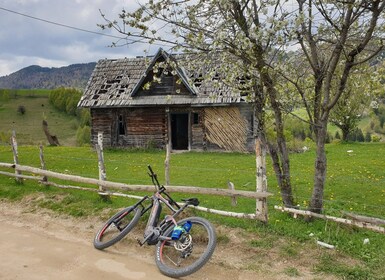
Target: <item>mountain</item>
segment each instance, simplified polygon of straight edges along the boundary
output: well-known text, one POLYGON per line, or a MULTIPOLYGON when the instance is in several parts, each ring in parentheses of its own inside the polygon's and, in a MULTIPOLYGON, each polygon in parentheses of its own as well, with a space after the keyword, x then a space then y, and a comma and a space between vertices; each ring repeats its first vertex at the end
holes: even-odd
POLYGON ((96 64, 95 61, 91 63, 81 64, 75 64, 58 68, 51 68, 34 65, 26 67, 18 71, 6 76, 0 77, 0 88, 13 89, 51 89, 61 87, 71 87, 80 89, 84 89, 96 64))

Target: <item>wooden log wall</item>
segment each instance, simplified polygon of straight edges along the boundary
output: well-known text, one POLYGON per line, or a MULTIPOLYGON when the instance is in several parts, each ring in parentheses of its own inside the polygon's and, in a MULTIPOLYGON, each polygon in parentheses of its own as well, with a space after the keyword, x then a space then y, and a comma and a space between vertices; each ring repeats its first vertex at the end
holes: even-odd
MULTIPOLYGON (((106 147, 146 147, 153 145, 158 148, 165 148, 167 136, 167 120, 164 107, 148 107, 146 108, 129 108, 95 109, 91 109, 92 123, 92 145, 97 144, 97 133, 102 132, 104 136, 102 144, 106 147), (118 130, 119 126, 119 116, 124 118, 125 135, 120 135, 118 130)), ((249 152, 254 149, 252 127, 252 113, 250 106, 246 107, 234 107, 218 107, 196 108, 182 107, 169 109, 171 113, 179 112, 190 113, 191 122, 190 141, 190 147, 194 150, 219 150, 245 152, 249 152), (198 117, 198 122, 194 124, 194 112, 198 117)))
POLYGON ((155 107, 153 108, 143 108, 133 109, 127 110, 126 117, 126 124, 127 132, 125 144, 129 146, 135 146, 144 147, 150 143, 155 144, 159 148, 164 148, 166 143, 167 135, 167 126, 164 108, 155 107))
POLYGON ((91 109, 91 120, 92 124, 91 135, 91 143, 94 145, 98 143, 98 133, 101 132, 103 133, 103 146, 108 147, 112 146, 112 133, 111 133, 113 122, 114 122, 113 117, 113 113, 111 110, 107 109, 91 109))

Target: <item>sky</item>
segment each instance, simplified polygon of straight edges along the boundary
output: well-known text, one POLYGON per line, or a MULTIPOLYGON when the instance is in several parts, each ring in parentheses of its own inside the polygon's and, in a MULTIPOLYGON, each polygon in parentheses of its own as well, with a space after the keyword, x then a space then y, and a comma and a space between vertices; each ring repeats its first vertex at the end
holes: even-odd
POLYGON ((8 75, 30 65, 38 65, 44 67, 60 67, 78 63, 96 62, 101 59, 108 58, 120 58, 144 55, 144 51, 156 53, 156 49, 147 45, 139 44, 120 47, 110 47, 112 43, 117 41, 118 39, 93 33, 81 31, 52 24, 14 13, 6 10, 12 11, 48 21, 94 32, 121 37, 122 35, 110 30, 101 30, 97 25, 105 22, 100 14, 100 10, 110 19, 116 19, 123 8, 129 11, 137 8, 137 0, 0 0, 0 76, 8 75))

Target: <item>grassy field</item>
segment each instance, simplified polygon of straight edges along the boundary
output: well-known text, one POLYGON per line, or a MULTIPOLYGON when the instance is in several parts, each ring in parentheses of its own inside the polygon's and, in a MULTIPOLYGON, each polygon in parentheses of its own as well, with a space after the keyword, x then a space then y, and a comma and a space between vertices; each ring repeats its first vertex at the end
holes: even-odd
MULTIPOLYGON (((384 279, 385 271, 383 264, 385 257, 385 236, 381 234, 324 221, 319 219, 309 223, 301 219, 294 219, 288 215, 273 209, 274 205, 281 205, 281 200, 274 176, 268 162, 268 179, 269 191, 275 195, 268 200, 269 208, 269 222, 267 226, 256 222, 223 217, 200 212, 199 215, 207 217, 217 225, 221 224, 242 229, 259 237, 249 241, 249 247, 264 251, 280 246, 283 259, 297 258, 304 246, 310 250, 320 250, 315 247, 315 239, 337 246, 335 251, 320 251, 313 269, 315 273, 333 274, 342 279, 384 279), (363 240, 369 238, 370 244, 364 244, 363 240), (275 241, 279 239, 285 241, 280 245, 275 241)), ((325 189, 325 213, 340 216, 342 210, 381 218, 385 218, 385 173, 384 168, 385 144, 376 143, 364 144, 331 144, 327 146, 328 164, 327 183, 325 189)), ((227 180, 232 181, 238 190, 255 190, 255 159, 253 155, 230 153, 205 153, 191 152, 171 155, 171 185, 186 185, 227 188, 227 180)), ((115 209, 127 205, 127 199, 113 198, 107 202, 100 199, 96 194, 77 191, 68 191, 42 187, 30 180, 21 185, 16 184, 12 178, 0 175, 0 197, 10 200, 18 200, 38 194, 46 197, 35 201, 39 206, 75 216, 100 215, 102 209, 109 208, 115 209)), ((145 166, 150 163, 160 176, 160 182, 164 181, 163 171, 164 151, 106 150, 105 157, 108 180, 134 184, 151 184, 145 166)), ((45 159, 49 170, 88 177, 98 178, 97 154, 90 148, 81 147, 45 147, 45 159)), ((291 155, 292 179, 296 201, 301 208, 306 207, 311 194, 314 159, 314 148, 305 153, 291 155)), ((230 206, 230 197, 199 196, 202 206, 230 211, 251 213, 255 212, 255 201, 248 199, 239 199, 237 207, 230 206)), ((34 146, 21 146, 19 153, 21 164, 39 167, 39 155, 38 148, 34 146)), ((0 149, 0 162, 12 162, 12 154, 9 145, 2 145, 0 149)), ((178 199, 189 195, 174 194, 178 199)), ((294 268, 288 275, 297 275, 294 268)), ((224 235, 219 239, 227 239, 224 235)))
POLYGON ((19 144, 27 145, 30 144, 43 144, 48 143, 42 128, 42 121, 45 120, 48 122, 48 126, 50 133, 57 136, 61 145, 75 145, 76 141, 76 136, 77 122, 75 117, 65 114, 56 110, 48 101, 48 90, 19 90, 6 94, 0 94, 0 143, 8 143, 12 131, 15 130, 19 144), (19 106, 25 106, 25 111, 24 115, 18 112, 19 106))

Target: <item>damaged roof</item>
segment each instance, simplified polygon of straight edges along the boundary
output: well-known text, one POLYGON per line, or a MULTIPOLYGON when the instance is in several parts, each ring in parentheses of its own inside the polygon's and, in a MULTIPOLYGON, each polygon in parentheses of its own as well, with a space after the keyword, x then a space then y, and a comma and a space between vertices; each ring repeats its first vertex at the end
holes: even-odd
POLYGON ((202 75, 196 71, 189 71, 183 64, 183 55, 171 55, 160 48, 154 57, 142 57, 118 59, 103 59, 98 62, 89 80, 85 90, 78 104, 78 107, 100 108, 117 107, 145 106, 162 105, 214 105, 244 102, 244 97, 239 94, 233 94, 229 87, 212 79, 203 80, 202 75), (172 92, 166 95, 146 94, 140 94, 144 91, 145 84, 156 63, 164 61, 174 61, 170 64, 174 74, 185 88, 184 93, 172 92))

